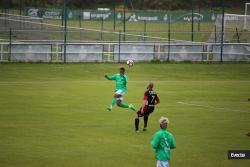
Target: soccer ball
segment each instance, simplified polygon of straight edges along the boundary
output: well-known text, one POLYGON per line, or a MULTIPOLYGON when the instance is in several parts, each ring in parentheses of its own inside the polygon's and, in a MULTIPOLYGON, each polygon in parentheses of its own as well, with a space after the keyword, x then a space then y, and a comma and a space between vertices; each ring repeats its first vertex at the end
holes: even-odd
POLYGON ((134 65, 134 61, 132 60, 127 60, 127 64, 130 68, 131 67, 134 65))

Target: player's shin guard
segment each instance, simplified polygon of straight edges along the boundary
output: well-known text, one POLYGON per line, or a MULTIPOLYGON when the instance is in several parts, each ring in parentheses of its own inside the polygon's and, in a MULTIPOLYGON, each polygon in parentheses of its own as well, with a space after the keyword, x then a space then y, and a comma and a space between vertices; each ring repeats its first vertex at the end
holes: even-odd
POLYGON ((147 126, 148 120, 148 115, 145 114, 144 117, 144 128, 148 127, 147 126))
POLYGON ((139 118, 135 118, 135 130, 138 131, 139 129, 139 118))

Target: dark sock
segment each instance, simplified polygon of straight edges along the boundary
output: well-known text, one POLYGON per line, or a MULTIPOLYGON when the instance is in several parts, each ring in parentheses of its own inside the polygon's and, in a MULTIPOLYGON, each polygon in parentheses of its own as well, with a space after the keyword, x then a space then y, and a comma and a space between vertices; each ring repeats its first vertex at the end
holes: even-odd
POLYGON ((139 130, 139 118, 135 118, 135 129, 136 131, 139 130))
POLYGON ((147 126, 148 120, 148 115, 144 115, 144 128, 148 127, 147 126))

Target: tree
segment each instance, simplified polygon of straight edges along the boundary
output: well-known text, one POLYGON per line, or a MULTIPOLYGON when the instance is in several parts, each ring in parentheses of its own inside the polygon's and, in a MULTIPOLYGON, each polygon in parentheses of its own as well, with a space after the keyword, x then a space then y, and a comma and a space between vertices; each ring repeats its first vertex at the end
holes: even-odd
MULTIPOLYGON (((170 10, 185 9, 189 9, 191 8, 192 0, 126 0, 127 4, 127 7, 132 7, 132 6, 136 9, 155 9, 170 10)), ((63 0, 0 0, 0 5, 3 7, 9 6, 7 7, 16 7, 18 8, 21 3, 21 2, 26 6, 41 6, 39 7, 53 6, 57 7, 62 5, 63 4, 63 0)), ((114 1, 115 1, 117 5, 122 4, 124 0, 68 0, 68 7, 73 8, 91 8, 104 7, 108 7, 112 8, 113 6, 114 1)), ((216 7, 220 7, 222 1, 218 0, 195 0, 195 4, 199 4, 200 3, 202 7, 209 7, 207 8, 216 7)), ((225 6, 231 8, 240 7, 244 7, 244 2, 245 4, 246 0, 225 0, 225 6)))

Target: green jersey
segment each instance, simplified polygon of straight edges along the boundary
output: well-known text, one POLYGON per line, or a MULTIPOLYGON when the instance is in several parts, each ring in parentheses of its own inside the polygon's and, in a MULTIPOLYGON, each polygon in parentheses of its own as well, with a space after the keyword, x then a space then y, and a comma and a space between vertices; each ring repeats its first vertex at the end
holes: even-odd
POLYGON ((127 82, 128 84, 128 79, 127 75, 123 75, 122 77, 119 73, 117 74, 115 74, 111 76, 105 77, 109 80, 115 80, 116 82, 116 91, 119 90, 121 90, 125 93, 127 89, 126 86, 127 82))
POLYGON ((176 148, 176 144, 174 138, 174 137, 171 133, 164 129, 162 129, 160 130, 154 134, 154 137, 152 141, 151 140, 151 145, 155 150, 155 157, 157 160, 164 161, 169 161, 170 159, 170 149, 172 149, 176 148))

